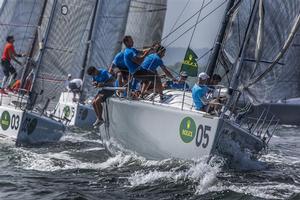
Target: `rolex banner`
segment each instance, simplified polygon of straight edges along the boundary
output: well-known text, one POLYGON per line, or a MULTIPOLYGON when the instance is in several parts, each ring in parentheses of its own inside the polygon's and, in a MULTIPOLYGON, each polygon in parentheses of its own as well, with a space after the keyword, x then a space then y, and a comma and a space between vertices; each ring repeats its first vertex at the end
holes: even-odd
POLYGON ((194 53, 192 49, 188 48, 186 52, 184 60, 181 67, 181 72, 183 71, 187 72, 188 76, 196 77, 198 74, 198 64, 196 60, 198 58, 196 54, 194 53))

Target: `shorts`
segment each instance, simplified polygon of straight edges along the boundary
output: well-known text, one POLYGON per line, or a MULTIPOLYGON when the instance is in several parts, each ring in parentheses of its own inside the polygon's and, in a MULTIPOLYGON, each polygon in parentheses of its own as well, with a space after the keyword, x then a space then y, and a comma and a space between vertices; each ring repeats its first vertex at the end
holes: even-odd
POLYGON ((11 65, 10 61, 6 60, 1 60, 1 64, 3 72, 6 77, 10 76, 12 74, 16 74, 16 72, 15 68, 11 65))
POLYGON ((161 83, 161 80, 157 73, 158 72, 154 72, 143 69, 139 69, 141 70, 136 71, 133 76, 135 78, 140 81, 149 81, 154 82, 155 80, 155 75, 156 77, 156 83, 161 83))
POLYGON ((128 78, 129 73, 128 69, 125 69, 116 67, 114 68, 113 69, 113 73, 116 78, 117 74, 117 73, 121 72, 123 78, 126 79, 128 78))
POLYGON ((76 83, 69 83, 69 88, 70 90, 75 92, 80 91, 80 86, 79 89, 76 83))
POLYGON ((103 97, 103 101, 104 101, 109 97, 113 96, 115 92, 114 90, 107 90, 103 89, 99 91, 97 95, 98 97, 98 95, 102 95, 103 97))

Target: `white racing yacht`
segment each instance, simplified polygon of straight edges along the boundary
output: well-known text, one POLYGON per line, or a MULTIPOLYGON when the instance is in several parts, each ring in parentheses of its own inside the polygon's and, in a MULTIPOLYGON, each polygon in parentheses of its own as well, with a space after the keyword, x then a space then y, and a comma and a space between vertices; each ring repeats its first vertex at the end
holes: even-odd
MULTIPOLYGON (((104 115, 105 121, 104 125, 100 127, 100 136, 105 140, 108 145, 116 142, 126 149, 128 149, 147 158, 152 159, 178 158, 183 159, 195 159, 206 156, 215 155, 220 155, 229 159, 233 158, 238 159, 241 151, 244 156, 247 154, 254 159, 258 158, 267 146, 278 126, 271 126, 270 122, 265 120, 265 113, 262 113, 256 121, 251 124, 242 125, 241 121, 249 110, 250 106, 247 105, 244 109, 238 109, 237 103, 242 91, 239 91, 237 81, 241 71, 241 64, 245 56, 245 51, 254 23, 255 14, 252 14, 249 18, 245 36, 242 40, 242 44, 239 50, 239 54, 235 61, 234 70, 229 89, 227 102, 223 104, 219 103, 221 109, 213 114, 206 112, 198 111, 193 108, 192 92, 171 90, 164 91, 165 100, 161 101, 155 96, 155 92, 150 95, 149 99, 136 101, 129 98, 119 98, 113 97, 106 100, 104 115)), ((219 35, 214 48, 215 60, 217 60, 222 47, 220 44, 228 31, 232 31, 230 21, 238 10, 240 1, 231 0, 227 2, 227 6, 219 35)), ((252 5, 251 12, 256 14, 258 7, 258 1, 252 5)), ((276 121, 276 117, 272 116, 273 120, 276 121)))

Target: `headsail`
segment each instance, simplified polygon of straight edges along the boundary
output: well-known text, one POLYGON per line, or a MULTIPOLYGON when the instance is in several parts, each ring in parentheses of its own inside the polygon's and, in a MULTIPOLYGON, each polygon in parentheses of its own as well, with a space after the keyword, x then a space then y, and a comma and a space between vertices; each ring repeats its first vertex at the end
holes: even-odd
MULTIPOLYGON (((300 1, 267 0, 259 1, 260 5, 257 12, 254 25, 252 29, 252 34, 247 42, 247 46, 242 66, 242 70, 239 79, 241 85, 246 86, 262 74, 276 58, 276 56, 280 53, 291 36, 291 33, 294 29, 300 14, 300 1)), ((294 39, 293 43, 282 58, 276 64, 272 71, 271 71, 259 81, 250 87, 244 90, 246 95, 255 103, 276 101, 280 99, 295 97, 300 95, 300 86, 298 65, 300 57, 300 52, 296 44, 300 42, 300 38, 297 34, 294 39)), ((250 14, 251 8, 255 0, 242 1, 233 17, 230 25, 228 29, 227 36, 223 45, 223 54, 229 64, 229 68, 232 68, 239 52, 239 47, 245 33, 250 14)))
POLYGON ((125 35, 131 35, 133 38, 135 43, 134 46, 140 49, 144 47, 148 47, 152 45, 154 41, 159 41, 161 40, 164 24, 165 15, 166 15, 167 0, 132 0, 131 2, 129 14, 127 24, 126 31, 125 35))
MULTIPOLYGON (((34 39, 35 31, 36 33, 38 23, 41 16, 45 0, 4 0, 4 1, 0 10, 0 42, 1 54, 6 40, 7 35, 15 35, 15 47, 17 52, 28 53, 30 52, 34 39)), ((1 69, 0 71, 0 79, 3 75, 1 69)), ((18 74, 21 75, 21 73, 18 74)))
MULTIPOLYGON (((116 52, 120 51, 122 46, 122 39, 124 34, 129 10, 130 0, 113 0, 115 1, 107 0, 100 0, 99 3, 95 20, 95 24, 93 28, 92 35, 91 44, 89 50, 89 54, 88 59, 86 63, 84 63, 85 67, 94 66, 103 68, 107 68, 110 64, 115 56, 116 52)), ((88 93, 92 93, 96 90, 91 86, 90 81, 86 80, 84 82, 84 88, 88 93)), ((86 75, 84 79, 90 79, 86 75)))
POLYGON ((52 0, 46 8, 46 14, 50 12, 49 20, 45 18, 47 22, 47 29, 44 41, 43 49, 38 57, 37 70, 35 81, 33 87, 33 91, 37 93, 43 92, 38 102, 43 102, 48 99, 52 99, 51 104, 53 107, 58 100, 60 94, 64 89, 64 84, 68 72, 78 77, 82 68, 82 64, 84 57, 88 30, 87 30, 95 9, 95 4, 96 0, 52 0))

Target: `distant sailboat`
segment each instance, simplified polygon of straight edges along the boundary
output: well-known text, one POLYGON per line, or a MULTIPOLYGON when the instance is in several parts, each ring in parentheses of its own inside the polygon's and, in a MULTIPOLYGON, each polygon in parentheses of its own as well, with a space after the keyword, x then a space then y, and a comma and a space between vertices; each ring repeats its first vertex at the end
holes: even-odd
MULTIPOLYGON (((88 43, 82 65, 80 76, 84 81, 83 88, 84 92, 90 96, 94 96, 98 90, 91 85, 90 77, 86 76, 85 71, 88 66, 93 66, 105 68, 111 63, 115 54, 121 50, 122 38, 124 34, 130 2, 130 0, 103 0, 99 1, 95 10, 95 15, 88 29, 89 29, 88 43)), ((80 102, 74 103, 72 100, 72 93, 63 92, 53 114, 58 117, 68 120, 67 125, 71 126, 75 126, 83 128, 93 128, 93 124, 96 119, 95 113, 90 103, 84 104, 80 102), (70 111, 67 116, 65 115, 65 111, 70 111)))
MULTIPOLYGON (((56 121, 37 112, 26 109, 27 99, 24 99, 24 93, 18 95, 11 94, 7 95, 1 95, 1 103, 0 108, 1 118, 0 122, 2 130, 1 132, 1 136, 11 138, 16 141, 16 145, 29 144, 33 144, 58 141, 62 137, 65 127, 61 123, 56 121)), ((16 45, 17 50, 27 53, 31 51, 35 38, 40 19, 44 12, 47 1, 33 1, 35 0, 20 1, 6 0, 1 7, 0 17, 1 45, 4 44, 5 37, 9 34, 13 34, 17 40, 16 45)))

